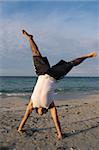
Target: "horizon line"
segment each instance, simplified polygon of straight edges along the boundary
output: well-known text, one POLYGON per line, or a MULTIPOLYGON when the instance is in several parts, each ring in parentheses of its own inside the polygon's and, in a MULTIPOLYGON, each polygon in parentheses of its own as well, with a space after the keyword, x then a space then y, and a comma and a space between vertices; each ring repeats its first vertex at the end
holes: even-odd
MULTIPOLYGON (((24 75, 16 75, 18 76, 12 75, 0 75, 0 77, 39 77, 35 75, 31 76, 33 75, 30 76, 29 74, 28 76, 24 75)), ((65 76, 62 78, 71 77, 99 77, 99 76, 65 76)))

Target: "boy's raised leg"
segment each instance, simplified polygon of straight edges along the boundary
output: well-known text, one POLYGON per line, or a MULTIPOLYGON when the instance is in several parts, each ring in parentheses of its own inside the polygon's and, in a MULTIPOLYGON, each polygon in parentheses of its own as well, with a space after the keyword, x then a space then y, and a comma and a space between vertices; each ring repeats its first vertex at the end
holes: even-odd
POLYGON ((41 54, 34 40, 33 41, 33 36, 29 34, 24 30, 22 30, 23 35, 26 37, 30 44, 32 51, 32 55, 35 56, 41 56, 41 54))
POLYGON ((78 58, 71 61, 70 62, 74 65, 72 66, 76 66, 83 62, 85 59, 90 58, 96 57, 96 52, 95 51, 88 54, 78 58))

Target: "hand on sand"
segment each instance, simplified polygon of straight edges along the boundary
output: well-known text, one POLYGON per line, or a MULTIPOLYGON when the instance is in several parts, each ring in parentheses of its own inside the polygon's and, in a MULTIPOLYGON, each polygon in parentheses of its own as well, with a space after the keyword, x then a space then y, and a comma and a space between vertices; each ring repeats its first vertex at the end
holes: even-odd
POLYGON ((17 132, 20 134, 22 134, 22 130, 21 129, 17 129, 17 132))
POLYGON ((58 134, 60 135, 57 135, 57 137, 60 141, 62 138, 62 134, 58 134))
POLYGON ((32 39, 33 37, 34 36, 29 34, 24 30, 22 30, 22 32, 26 37, 27 38, 32 39))

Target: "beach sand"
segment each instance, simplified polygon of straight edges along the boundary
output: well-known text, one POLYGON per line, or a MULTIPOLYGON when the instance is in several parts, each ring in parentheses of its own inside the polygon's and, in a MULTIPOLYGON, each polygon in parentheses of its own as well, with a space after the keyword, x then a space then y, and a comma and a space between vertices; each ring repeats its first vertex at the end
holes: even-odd
POLYGON ((52 119, 51 118, 50 111, 42 116, 39 116, 34 110, 28 119, 24 127, 24 132, 21 134, 17 133, 17 127, 18 127, 23 116, 25 112, 28 101, 28 100, 22 98, 16 97, 0 98, 0 150, 99 150, 99 96, 98 94, 96 95, 92 95, 88 96, 88 95, 82 98, 74 100, 64 100, 66 101, 61 100, 55 101, 57 108, 60 122, 61 122, 62 131, 63 135, 63 139, 62 140, 58 140, 56 136, 56 130, 52 119))

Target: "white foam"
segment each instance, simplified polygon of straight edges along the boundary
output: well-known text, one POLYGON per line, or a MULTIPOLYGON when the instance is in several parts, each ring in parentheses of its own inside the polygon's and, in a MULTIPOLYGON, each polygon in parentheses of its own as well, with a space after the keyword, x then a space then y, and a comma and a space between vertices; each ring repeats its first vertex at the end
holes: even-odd
POLYGON ((32 94, 30 93, 1 93, 0 91, 0 96, 9 96, 7 97, 16 96, 27 96, 32 94))

